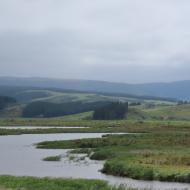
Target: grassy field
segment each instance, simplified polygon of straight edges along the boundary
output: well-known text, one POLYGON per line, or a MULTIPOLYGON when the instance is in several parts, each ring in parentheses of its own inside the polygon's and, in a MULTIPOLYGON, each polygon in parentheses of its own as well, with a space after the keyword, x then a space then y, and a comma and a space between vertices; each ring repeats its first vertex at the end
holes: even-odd
POLYGON ((164 106, 160 107, 160 106, 150 109, 144 109, 143 111, 147 114, 149 118, 160 120, 181 120, 185 121, 186 120, 190 120, 190 105, 176 105, 174 106, 164 106))
POLYGON ((156 120, 161 121, 159 120, 168 121, 172 121, 170 120, 177 121, 189 121, 190 119, 190 105, 154 105, 150 107, 149 108, 147 104, 143 104, 145 105, 130 107, 128 117, 128 119, 135 120, 156 120))
MULTIPOLYGON (((91 180, 73 179, 63 179, 59 178, 55 179, 49 178, 42 178, 26 177, 22 177, 4 176, 0 176, 0 190, 125 190, 121 187, 115 188, 114 187, 110 187, 106 182, 98 180, 91 180)), ((126 190, 133 190, 131 189, 125 189, 126 190)))
POLYGON ((102 172, 118 176, 130 177, 136 179, 153 180, 170 181, 185 182, 190 183, 190 131, 188 126, 182 126, 178 125, 172 126, 156 126, 147 128, 150 132, 143 134, 121 135, 110 135, 103 138, 91 139, 83 139, 67 141, 62 141, 42 142, 37 145, 38 148, 59 149, 76 149, 75 152, 79 149, 79 154, 82 150, 85 152, 86 148, 89 153, 89 148, 93 154, 88 154, 91 155, 91 159, 100 160, 106 160, 102 172))

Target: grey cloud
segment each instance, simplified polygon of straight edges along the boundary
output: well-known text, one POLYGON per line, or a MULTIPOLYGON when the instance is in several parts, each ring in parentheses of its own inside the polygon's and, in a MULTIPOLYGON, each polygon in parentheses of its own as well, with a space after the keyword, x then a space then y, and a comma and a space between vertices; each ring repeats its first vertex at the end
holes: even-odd
POLYGON ((74 78, 104 80, 126 82, 141 82, 168 81, 189 79, 190 63, 189 65, 190 56, 189 52, 190 46, 190 14, 189 10, 190 2, 187 0, 178 1, 178 0, 116 0, 98 0, 94 1, 84 0, 59 0, 55 1, 51 0, 0 0, 0 75, 17 76, 34 76, 64 78, 74 78))

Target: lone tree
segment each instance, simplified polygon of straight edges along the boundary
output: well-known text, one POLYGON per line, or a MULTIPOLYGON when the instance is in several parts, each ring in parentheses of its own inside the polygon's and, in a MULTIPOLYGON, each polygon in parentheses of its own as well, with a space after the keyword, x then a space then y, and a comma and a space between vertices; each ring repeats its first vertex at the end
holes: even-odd
POLYGON ((94 110, 93 119, 98 120, 109 120, 120 119, 124 119, 126 117, 128 110, 128 102, 126 103, 117 102, 113 102, 109 104, 102 107, 98 108, 94 110))

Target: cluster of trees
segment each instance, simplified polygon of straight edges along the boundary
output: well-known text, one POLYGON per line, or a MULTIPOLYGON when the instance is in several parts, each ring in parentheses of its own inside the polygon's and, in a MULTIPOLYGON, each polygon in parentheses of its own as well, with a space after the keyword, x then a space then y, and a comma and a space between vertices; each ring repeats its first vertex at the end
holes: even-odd
POLYGON ((98 120, 107 120, 122 119, 126 118, 128 110, 128 103, 114 102, 113 102, 109 104, 98 108, 96 109, 95 110, 93 115, 93 119, 98 120))
POLYGON ((62 116, 66 115, 79 113, 89 111, 91 111, 97 108, 108 104, 108 102, 87 102, 85 103, 80 101, 64 103, 60 104, 52 103, 48 102, 36 101, 38 102, 33 102, 29 104, 24 108, 23 113, 23 117, 53 117, 62 116))
POLYGON ((0 96, 0 110, 1 110, 7 107, 8 105, 16 103, 16 99, 12 98, 13 97, 4 96, 0 96))
POLYGON ((178 101, 178 105, 181 105, 190 104, 190 101, 178 101))

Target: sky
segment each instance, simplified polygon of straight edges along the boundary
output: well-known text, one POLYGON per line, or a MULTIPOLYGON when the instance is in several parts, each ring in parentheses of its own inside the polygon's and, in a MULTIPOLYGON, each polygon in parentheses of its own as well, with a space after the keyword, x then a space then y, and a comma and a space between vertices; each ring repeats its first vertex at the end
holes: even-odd
POLYGON ((95 0, 91 1, 87 0, 0 0, 0 76, 39 77, 76 79, 101 80, 107 81, 133 83, 160 82, 164 82, 190 79, 190 10, 190 0, 95 0))

